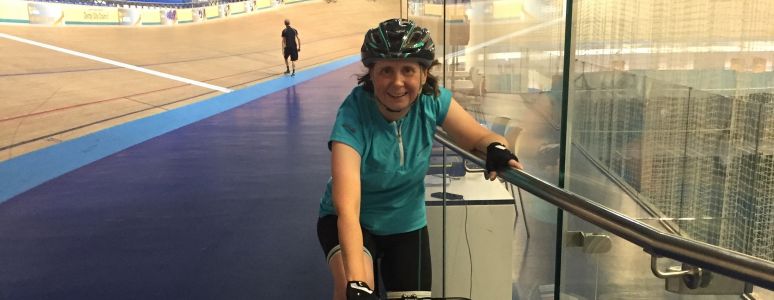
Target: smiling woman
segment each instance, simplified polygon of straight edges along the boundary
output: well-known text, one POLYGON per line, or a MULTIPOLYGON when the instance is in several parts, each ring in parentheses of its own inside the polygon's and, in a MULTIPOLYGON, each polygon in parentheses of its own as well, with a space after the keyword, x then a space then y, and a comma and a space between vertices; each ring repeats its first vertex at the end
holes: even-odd
POLYGON ((487 153, 487 176, 492 181, 498 172, 508 168, 522 168, 516 158, 508 149, 504 138, 479 125, 452 97, 450 91, 438 86, 438 81, 428 70, 436 64, 434 44, 427 30, 406 19, 389 19, 367 32, 361 50, 361 61, 369 71, 358 79, 358 85, 340 106, 330 139, 332 175, 321 202, 318 224, 318 236, 334 280, 333 299, 378 299, 379 291, 370 290, 379 277, 389 299, 402 299, 409 294, 429 298, 432 282, 430 251, 425 204, 424 176, 428 168, 434 133, 439 125, 464 149, 487 153))

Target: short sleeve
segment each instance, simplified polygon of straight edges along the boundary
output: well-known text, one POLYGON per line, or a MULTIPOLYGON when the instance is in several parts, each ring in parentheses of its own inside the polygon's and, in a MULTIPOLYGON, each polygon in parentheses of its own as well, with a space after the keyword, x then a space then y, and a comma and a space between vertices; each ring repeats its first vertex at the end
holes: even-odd
POLYGON ((440 93, 434 102, 434 107, 436 118, 436 125, 440 127, 443 123, 447 115, 451 102, 452 95, 450 90, 444 88, 440 88, 440 93))
POLYGON ((357 151, 362 156, 364 152, 365 145, 364 140, 364 133, 361 124, 361 120, 355 97, 353 96, 354 92, 347 97, 347 98, 342 104, 339 109, 337 115, 328 144, 329 151, 331 149, 333 140, 348 145, 357 151))

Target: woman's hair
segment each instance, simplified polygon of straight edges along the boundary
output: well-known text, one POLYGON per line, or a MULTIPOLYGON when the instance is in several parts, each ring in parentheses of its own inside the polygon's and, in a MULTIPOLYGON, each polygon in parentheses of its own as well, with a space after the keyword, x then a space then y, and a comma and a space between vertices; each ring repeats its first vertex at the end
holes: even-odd
MULTIPOLYGON (((419 65, 423 70, 427 71, 427 78, 424 85, 422 87, 421 94, 432 95, 435 97, 439 96, 440 93, 439 82, 438 78, 437 78, 429 72, 434 66, 441 65, 436 59, 427 68, 420 64, 419 65)), ((374 92, 374 87, 370 75, 373 65, 367 66, 368 70, 365 74, 358 75, 357 80, 358 84, 362 84, 365 90, 372 93, 374 92)))

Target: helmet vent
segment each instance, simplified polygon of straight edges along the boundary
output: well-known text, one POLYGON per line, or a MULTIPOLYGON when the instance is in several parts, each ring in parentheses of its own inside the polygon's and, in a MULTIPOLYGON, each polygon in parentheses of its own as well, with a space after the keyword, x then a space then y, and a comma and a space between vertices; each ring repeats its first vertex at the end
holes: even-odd
POLYGON ((368 31, 361 49, 361 57, 364 64, 369 65, 378 59, 409 59, 414 60, 428 67, 435 58, 434 53, 435 49, 431 38, 427 29, 417 26, 413 21, 404 19, 390 19, 379 24, 379 26, 368 31))

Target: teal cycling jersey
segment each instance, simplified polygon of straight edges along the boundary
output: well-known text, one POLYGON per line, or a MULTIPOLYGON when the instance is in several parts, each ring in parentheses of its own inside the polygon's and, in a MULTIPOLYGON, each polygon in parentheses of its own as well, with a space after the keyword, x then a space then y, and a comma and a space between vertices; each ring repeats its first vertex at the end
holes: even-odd
MULTIPOLYGON (((360 178, 361 182, 361 201, 360 222, 362 227, 377 235, 384 235, 408 232, 424 227, 426 223, 424 177, 429 167, 429 161, 436 127, 443 123, 451 103, 451 92, 441 87, 439 96, 420 94, 419 98, 402 119, 392 122, 387 121, 381 114, 373 94, 358 86, 352 90, 339 109, 330 139, 350 146, 360 154, 361 160, 360 178)), ((320 203, 320 216, 336 214, 332 199, 332 183, 330 179, 320 203)))

